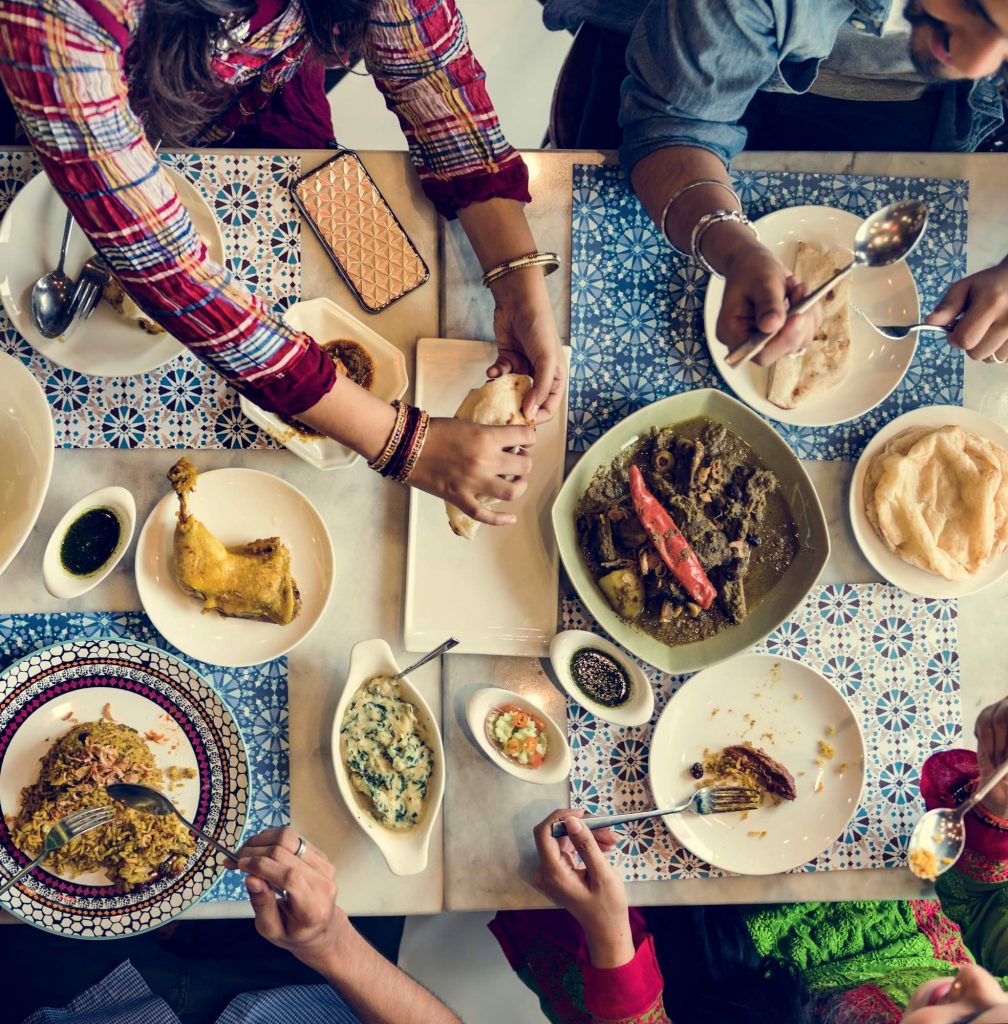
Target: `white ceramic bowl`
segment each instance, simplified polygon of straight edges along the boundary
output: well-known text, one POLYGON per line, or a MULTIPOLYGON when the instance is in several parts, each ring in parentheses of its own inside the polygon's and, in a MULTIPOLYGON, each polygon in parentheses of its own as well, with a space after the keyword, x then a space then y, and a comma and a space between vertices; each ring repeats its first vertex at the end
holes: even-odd
POLYGON ((639 726, 649 721, 654 711, 654 695, 649 680, 637 663, 630 658, 614 644, 597 634, 582 630, 567 630, 557 634, 550 644, 549 657, 555 675, 570 698, 598 718, 623 727, 639 726), (571 660, 576 651, 586 647, 593 647, 611 656, 627 672, 631 685, 630 697, 622 706, 608 707, 593 700, 576 685, 570 671, 571 660))
POLYGON ((540 784, 554 784, 568 777, 572 766, 571 752, 563 729, 533 702, 505 689, 494 687, 478 689, 469 699, 466 708, 467 723, 477 744, 492 762, 509 774, 522 781, 540 784), (537 769, 530 769, 517 764, 505 756, 487 736, 486 723, 488 716, 494 709, 506 704, 512 704, 539 719, 549 729, 549 741, 547 753, 541 766, 537 769))
POLYGON ((54 429, 49 404, 41 387, 29 370, 15 357, 0 352, 0 574, 4 571, 19 551, 38 518, 50 481, 54 455, 54 429))
POLYGON ((352 649, 347 680, 335 711, 331 736, 331 754, 339 791, 352 817, 380 850, 392 872, 400 876, 420 873, 426 868, 430 839, 440 811, 445 785, 445 758, 441 734, 436 720, 427 702, 406 676, 397 682, 403 696, 413 704, 433 752, 434 766, 429 782, 424 816, 415 828, 407 831, 396 831, 386 828, 374 819, 358 797, 341 754, 340 729, 347 709, 354 695, 364 683, 378 675, 391 676, 401 671, 389 646, 383 639, 358 642, 352 649))
POLYGON ((110 486, 92 492, 75 503, 62 517, 50 537, 43 558, 43 580, 46 588, 52 596, 63 599, 71 599, 87 592, 104 580, 119 562, 130 544, 135 529, 136 511, 134 498, 127 489, 117 486, 110 486), (70 526, 85 511, 100 508, 110 508, 118 519, 120 526, 120 538, 114 551, 102 568, 89 576, 83 577, 72 575, 63 568, 60 556, 61 545, 70 526))
MULTIPOLYGON (((284 321, 294 329, 308 333, 320 344, 337 339, 354 340, 367 351, 374 363, 374 377, 371 393, 387 402, 400 398, 406 393, 408 385, 405 356, 400 350, 332 301, 324 297, 295 303, 285 314, 284 321)), ((249 419, 292 452, 318 469, 329 470, 349 467, 361 458, 351 449, 329 438, 305 438, 276 415, 260 408, 242 396, 240 403, 242 411, 249 419)))

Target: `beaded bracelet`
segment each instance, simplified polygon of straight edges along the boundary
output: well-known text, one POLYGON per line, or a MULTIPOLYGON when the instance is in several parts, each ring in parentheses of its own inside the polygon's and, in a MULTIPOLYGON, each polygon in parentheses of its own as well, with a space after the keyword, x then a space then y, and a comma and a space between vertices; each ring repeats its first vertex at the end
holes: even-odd
POLYGON ((542 267, 546 276, 558 269, 560 262, 556 253, 535 251, 525 255, 504 261, 488 269, 482 276, 482 284, 487 287, 500 278, 515 271, 532 267, 542 267))
POLYGON ((387 443, 380 455, 369 464, 369 468, 381 473, 385 468, 401 442, 408 412, 408 406, 397 399, 391 403, 397 410, 396 419, 387 443))

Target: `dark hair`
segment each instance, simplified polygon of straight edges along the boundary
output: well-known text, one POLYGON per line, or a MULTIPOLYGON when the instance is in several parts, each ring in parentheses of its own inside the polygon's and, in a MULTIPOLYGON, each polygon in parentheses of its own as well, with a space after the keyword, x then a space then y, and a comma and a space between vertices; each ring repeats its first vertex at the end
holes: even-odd
MULTIPOLYGON (((229 19, 237 23, 252 16, 257 6, 256 0, 145 0, 138 32, 130 51, 130 98, 133 108, 143 117, 149 135, 168 144, 183 145, 190 141, 194 133, 226 106, 232 94, 219 80, 212 69, 213 50, 229 19)), ((299 0, 315 59, 337 64, 361 47, 366 22, 375 0, 299 0)))

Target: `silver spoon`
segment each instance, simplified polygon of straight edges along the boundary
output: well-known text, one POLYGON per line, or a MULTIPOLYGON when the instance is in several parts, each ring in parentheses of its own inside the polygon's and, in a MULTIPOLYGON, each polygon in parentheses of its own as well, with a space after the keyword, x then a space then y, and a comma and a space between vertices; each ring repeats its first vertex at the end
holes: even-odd
MULTIPOLYGON (((825 294, 859 265, 875 267, 889 265, 903 259, 913 250, 923 234, 927 223, 927 206, 922 200, 906 200, 882 208, 864 220, 855 235, 851 262, 810 293, 806 298, 790 308, 788 316, 803 314, 813 307, 825 294)), ((726 361, 729 366, 735 367, 748 361, 760 352, 778 332, 755 332, 739 347, 727 355, 726 361)))
POLYGON ((918 822, 911 836, 908 849, 911 870, 919 877, 932 881, 952 867, 962 853, 965 846, 965 830, 963 823, 964 816, 985 797, 1008 773, 1008 761, 996 770, 984 784, 967 800, 956 809, 938 808, 926 812, 918 822), (927 863, 913 863, 915 853, 927 863))
POLYGON ((411 665, 391 677, 391 681, 397 680, 411 673, 411 672, 458 645, 459 641, 454 638, 450 638, 436 648, 411 665))
POLYGON ((920 322, 904 325, 881 325, 874 323, 863 309, 854 303, 850 303, 851 310, 861 317, 864 322, 879 334, 892 340, 906 340, 914 331, 929 330, 947 334, 955 325, 943 326, 920 322))
POLYGON ((38 279, 33 288, 31 296, 31 314, 34 325, 45 338, 56 338, 65 331, 72 319, 68 312, 73 283, 63 270, 69 238, 73 223, 72 214, 67 211, 59 259, 56 268, 38 279))

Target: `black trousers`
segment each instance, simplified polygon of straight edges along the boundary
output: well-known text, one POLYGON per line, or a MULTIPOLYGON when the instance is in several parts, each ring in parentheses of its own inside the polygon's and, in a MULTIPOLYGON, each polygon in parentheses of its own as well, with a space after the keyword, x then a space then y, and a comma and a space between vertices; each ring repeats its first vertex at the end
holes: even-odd
MULTIPOLYGON (((919 100, 901 102, 840 100, 808 93, 800 95, 758 92, 739 121, 748 131, 746 151, 855 151, 917 152, 930 150, 942 97, 941 88, 928 90, 919 100)), ((626 76, 625 52, 629 36, 585 24, 574 43, 582 50, 578 59, 591 66, 591 79, 584 96, 584 104, 576 139, 576 148, 609 149, 618 147, 623 137, 618 122, 620 85, 626 76)))
MULTIPOLYGON (((155 995, 162 996, 184 1024, 213 1024, 230 1001, 240 993, 294 985, 318 985, 323 979, 288 953, 259 938, 251 920, 181 922, 141 936, 107 941, 86 941, 52 936, 25 924, 0 925, 0 957, 6 982, 0 1002, 0 1019, 6 1024, 16 1024, 41 1006, 62 1007, 128 958, 155 995)), ((396 963, 405 918, 386 918, 354 918, 355 927, 388 959, 396 963)))

